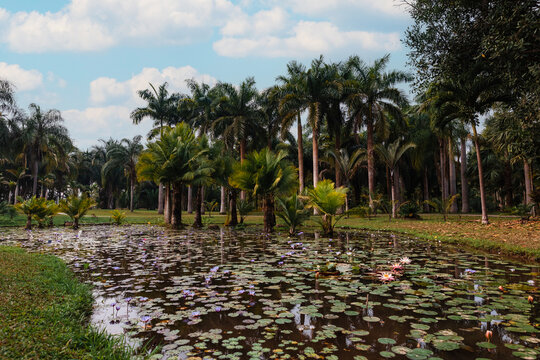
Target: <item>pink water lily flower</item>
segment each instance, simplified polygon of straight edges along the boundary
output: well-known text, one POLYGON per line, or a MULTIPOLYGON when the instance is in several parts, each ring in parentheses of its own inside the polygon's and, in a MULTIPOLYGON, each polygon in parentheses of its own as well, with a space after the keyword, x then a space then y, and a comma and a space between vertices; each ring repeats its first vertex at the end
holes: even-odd
POLYGON ((391 272, 383 272, 379 274, 379 280, 380 280, 384 282, 396 280, 391 272))

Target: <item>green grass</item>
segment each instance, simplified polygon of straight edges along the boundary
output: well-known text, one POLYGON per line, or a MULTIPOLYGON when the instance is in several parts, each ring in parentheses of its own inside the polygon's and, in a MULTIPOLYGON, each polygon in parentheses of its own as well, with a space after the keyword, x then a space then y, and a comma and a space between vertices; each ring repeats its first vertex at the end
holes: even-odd
POLYGON ((18 248, 0 246, 0 359, 102 359, 119 360, 130 359, 130 355, 120 339, 86 325, 87 317, 91 313, 93 300, 89 287, 79 282, 62 261, 53 256, 27 253, 18 248))

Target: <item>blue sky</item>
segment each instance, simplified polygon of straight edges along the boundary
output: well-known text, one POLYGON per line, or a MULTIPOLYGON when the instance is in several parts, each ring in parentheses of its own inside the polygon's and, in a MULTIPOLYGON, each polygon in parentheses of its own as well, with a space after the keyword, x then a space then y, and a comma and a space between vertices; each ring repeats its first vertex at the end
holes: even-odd
POLYGON ((0 3, 0 78, 8 79, 16 85, 18 104, 25 109, 33 101, 45 109, 54 108, 61 110, 67 126, 77 146, 84 150, 102 138, 122 138, 147 133, 152 122, 148 120, 135 127, 129 118, 129 111, 144 104, 137 98, 136 91, 148 87, 148 83, 168 82, 172 91, 186 91, 185 80, 191 78, 209 83, 223 81, 237 84, 249 76, 254 76, 260 90, 272 85, 277 75, 285 74, 286 64, 292 59, 307 64, 322 53, 328 61, 341 61, 354 54, 369 62, 387 53, 392 54, 389 69, 406 70, 406 50, 400 40, 411 21, 398 0, 111 0, 5 0, 0 3))

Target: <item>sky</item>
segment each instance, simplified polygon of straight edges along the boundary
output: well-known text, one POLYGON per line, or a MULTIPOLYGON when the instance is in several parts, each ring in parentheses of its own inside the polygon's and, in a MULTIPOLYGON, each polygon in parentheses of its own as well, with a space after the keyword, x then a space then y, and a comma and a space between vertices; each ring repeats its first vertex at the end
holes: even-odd
POLYGON ((150 83, 158 85, 166 81, 170 90, 187 93, 186 78, 213 84, 219 81, 238 84, 251 75, 261 90, 274 84, 276 76, 285 75, 288 61, 296 60, 309 66, 311 60, 322 54, 327 61, 344 61, 351 55, 358 55, 368 63, 386 54, 390 54, 389 70, 413 71, 407 67, 406 49, 401 41, 405 30, 412 22, 399 0, 93 0, 1 0, 0 5, 0 78, 10 80, 15 85, 18 105, 23 108, 34 102, 45 110, 54 108, 60 110, 76 146, 84 150, 98 143, 98 139, 119 139, 147 133, 153 122, 148 119, 134 126, 128 114, 143 103, 136 91, 148 88, 150 83))

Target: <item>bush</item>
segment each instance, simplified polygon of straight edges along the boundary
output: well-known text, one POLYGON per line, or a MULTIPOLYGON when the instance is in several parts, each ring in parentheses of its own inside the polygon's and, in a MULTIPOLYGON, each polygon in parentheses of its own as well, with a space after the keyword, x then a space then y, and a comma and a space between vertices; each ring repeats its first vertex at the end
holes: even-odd
POLYGON ((401 205, 399 209, 399 213, 400 217, 408 219, 419 219, 420 217, 418 214, 421 210, 419 205, 417 203, 413 202, 406 202, 401 205))
POLYGON ((86 196, 77 196, 73 195, 60 202, 60 210, 70 217, 73 222, 73 228, 77 229, 79 224, 79 220, 85 215, 90 208, 95 206, 96 204, 92 199, 86 196))
POLYGON ((240 216, 240 224, 243 224, 244 222, 245 217, 253 210, 253 205, 247 200, 241 200, 237 202, 237 206, 238 212, 240 216))
POLYGON ((276 202, 279 208, 277 215, 289 226, 289 234, 294 235, 297 227, 302 225, 305 220, 309 219, 309 215, 305 209, 303 205, 296 194, 288 198, 284 199, 278 198, 276 202))
POLYGON ((15 205, 15 208, 22 213, 27 216, 27 220, 25 229, 31 230, 32 224, 32 219, 36 220, 41 228, 46 224, 52 225, 52 220, 55 215, 59 212, 59 207, 55 203, 44 198, 36 198, 36 195, 31 198, 26 200, 20 197, 18 199, 19 203, 15 205))
POLYGON ((120 210, 113 210, 111 213, 111 218, 114 224, 115 223, 116 225, 120 225, 124 223, 126 218, 126 216, 125 212, 121 212, 120 210))

